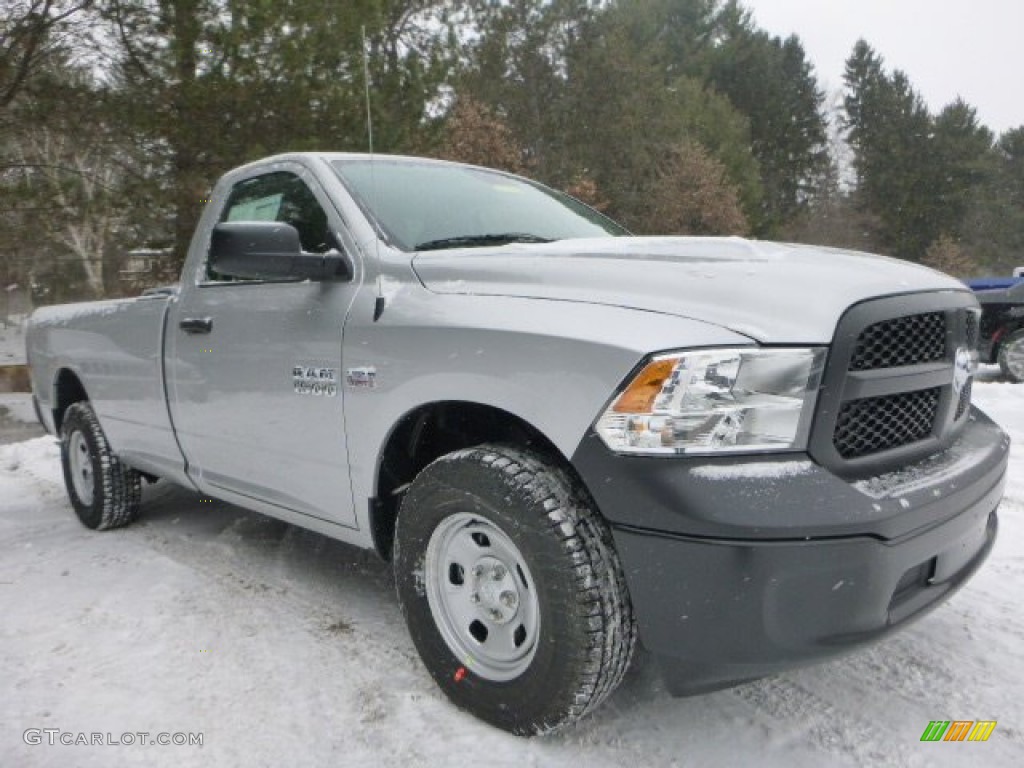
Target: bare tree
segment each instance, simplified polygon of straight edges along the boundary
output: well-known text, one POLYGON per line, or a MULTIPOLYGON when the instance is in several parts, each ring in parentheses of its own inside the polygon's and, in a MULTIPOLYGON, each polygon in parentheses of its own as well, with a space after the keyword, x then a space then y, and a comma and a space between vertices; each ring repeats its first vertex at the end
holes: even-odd
POLYGON ((467 96, 460 96, 446 124, 442 143, 437 155, 443 159, 488 166, 515 173, 524 173, 527 169, 524 150, 517 142, 506 124, 491 108, 467 96))
POLYGON ((729 180, 724 165, 697 142, 684 140, 668 151, 651 190, 647 211, 638 228, 643 233, 673 235, 743 235, 749 231, 749 224, 743 212, 737 189, 729 180))
POLYGON ((18 139, 14 144, 14 154, 23 177, 23 185, 38 198, 50 200, 51 214, 48 218, 57 225, 47 229, 47 235, 62 257, 60 261, 74 263, 82 269, 89 293, 97 299, 105 294, 104 258, 112 247, 122 219, 117 207, 111 204, 118 180, 117 167, 103 156, 100 148, 79 142, 66 133, 40 128, 18 139))
POLYGON ((956 277, 963 278, 975 276, 979 269, 979 265, 957 240, 947 235, 942 235, 929 246, 920 263, 956 277))
POLYGON ((93 5, 93 0, 80 0, 76 2, 61 2, 57 0, 0 0, 0 110, 8 107, 26 85, 34 71, 41 67, 49 55, 64 42, 57 33, 72 17, 93 5))

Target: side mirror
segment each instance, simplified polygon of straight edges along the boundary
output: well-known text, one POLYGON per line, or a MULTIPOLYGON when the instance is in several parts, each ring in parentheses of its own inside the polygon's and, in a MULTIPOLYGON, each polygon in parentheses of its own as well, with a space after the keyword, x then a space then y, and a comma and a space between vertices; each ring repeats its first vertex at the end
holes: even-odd
POLYGON ((284 222, 224 222, 214 226, 209 255, 209 268, 216 273, 230 277, 263 280, 309 280, 320 281, 346 279, 352 277, 352 266, 344 254, 333 248, 324 254, 303 252, 297 228, 285 223, 284 222))

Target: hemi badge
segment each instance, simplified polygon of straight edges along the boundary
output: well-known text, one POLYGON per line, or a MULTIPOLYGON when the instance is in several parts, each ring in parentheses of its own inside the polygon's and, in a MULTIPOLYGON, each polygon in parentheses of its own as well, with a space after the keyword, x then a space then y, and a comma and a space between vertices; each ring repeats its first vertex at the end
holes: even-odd
POLYGON ((371 389, 376 387, 376 367, 360 367, 356 368, 348 369, 346 373, 346 383, 353 388, 367 388, 371 389))

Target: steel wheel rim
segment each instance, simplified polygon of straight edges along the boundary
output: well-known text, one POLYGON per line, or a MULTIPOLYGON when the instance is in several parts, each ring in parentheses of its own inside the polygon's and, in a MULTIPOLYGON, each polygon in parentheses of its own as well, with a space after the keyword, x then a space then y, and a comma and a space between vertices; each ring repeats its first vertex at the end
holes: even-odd
POLYGON ((1024 339, 1019 339, 1007 346, 1005 354, 1006 365, 1010 373, 1017 379, 1024 379, 1024 339))
POLYGON ((434 531, 427 546, 424 573, 428 603, 437 628, 450 650, 467 669, 484 679, 500 682, 516 679, 529 667, 536 653, 540 631, 540 614, 535 585, 523 555, 508 536, 487 519, 475 514, 457 513, 443 520, 434 531))
POLYGON ((75 431, 71 436, 68 449, 69 455, 70 471, 75 492, 81 502, 89 507, 93 501, 94 487, 93 464, 88 445, 84 437, 80 431, 75 431))

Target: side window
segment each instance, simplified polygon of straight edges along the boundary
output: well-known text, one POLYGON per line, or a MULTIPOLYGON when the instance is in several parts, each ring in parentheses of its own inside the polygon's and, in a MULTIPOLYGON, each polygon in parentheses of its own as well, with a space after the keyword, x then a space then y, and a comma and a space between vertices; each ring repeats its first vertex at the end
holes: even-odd
MULTIPOLYGON (((275 221, 290 224, 297 229, 303 250, 308 252, 323 253, 330 250, 332 238, 329 232, 327 215, 307 185, 294 173, 281 171, 267 174, 240 182, 233 188, 219 220, 220 222, 249 221, 275 221)), ((224 281, 229 279, 208 270, 208 279, 224 281)))

